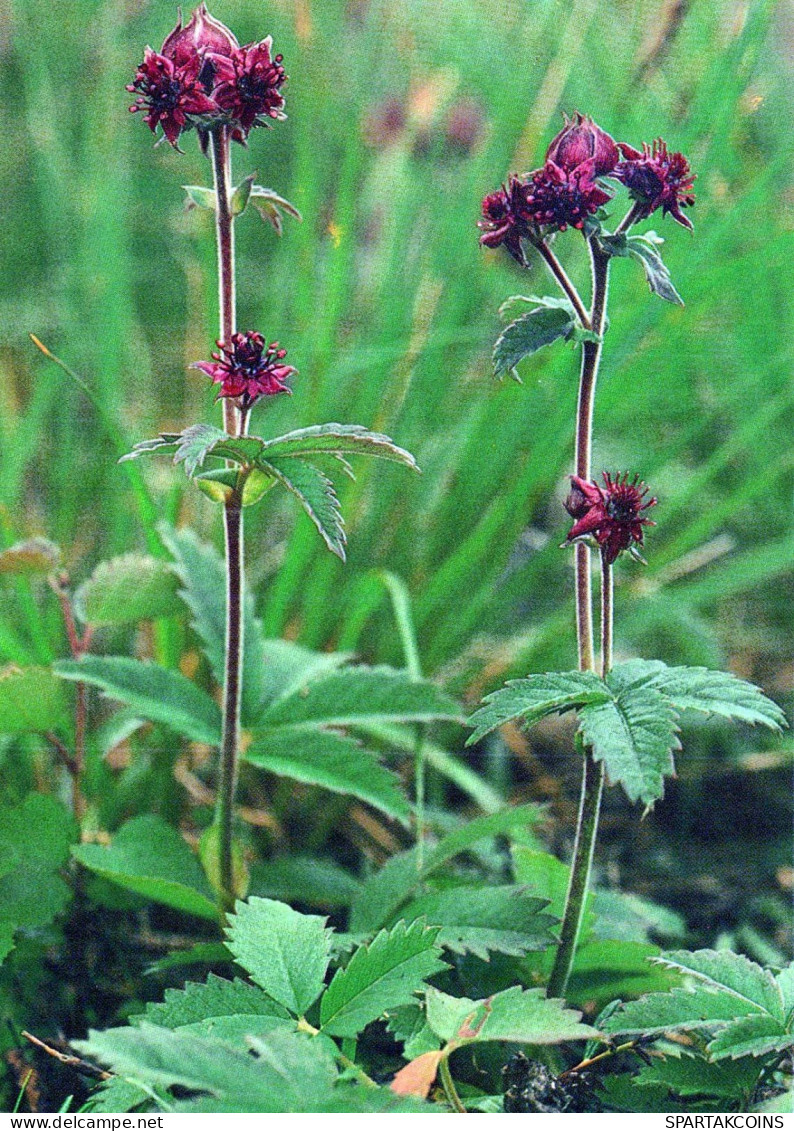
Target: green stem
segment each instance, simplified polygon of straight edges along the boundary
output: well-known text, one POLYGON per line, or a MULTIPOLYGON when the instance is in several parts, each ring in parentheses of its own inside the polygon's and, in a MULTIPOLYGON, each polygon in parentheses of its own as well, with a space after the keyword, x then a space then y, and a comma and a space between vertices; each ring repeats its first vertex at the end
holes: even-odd
MULTIPOLYGON (((583 775, 576 834, 568 889, 560 934, 560 940, 548 986, 549 997, 563 996, 570 976, 582 922, 595 848, 604 778, 603 767, 595 763, 589 750, 583 750, 583 775)), ((590 324, 600 340, 583 343, 581 372, 577 410, 575 468, 577 477, 591 480, 593 410, 606 316, 610 256, 603 251, 594 236, 588 239, 593 285, 590 324)), ((590 548, 580 542, 575 548, 575 572, 577 639, 580 670, 595 671, 590 556, 590 548)), ((611 587, 607 647, 611 654, 611 587)), ((604 626, 602 617, 602 643, 604 626)))
POLYGON ((443 1056, 439 1063, 439 1077, 448 1102, 454 1111, 460 1113, 466 1113, 466 1109, 459 1096, 452 1077, 447 1056, 443 1056))

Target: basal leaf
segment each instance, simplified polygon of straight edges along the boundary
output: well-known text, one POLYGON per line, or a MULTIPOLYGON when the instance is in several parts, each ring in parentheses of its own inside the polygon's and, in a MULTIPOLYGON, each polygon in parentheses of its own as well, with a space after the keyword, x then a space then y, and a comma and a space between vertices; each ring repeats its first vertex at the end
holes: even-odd
POLYGON ((784 1015, 789 1021, 793 1021, 794 1019, 791 1015, 794 1014, 794 963, 786 967, 777 975, 776 980, 783 1004, 784 1015))
POLYGON ((483 839, 505 834, 518 827, 534 824, 539 819, 541 810, 535 805, 524 805, 487 815, 466 823, 443 838, 436 846, 426 853, 422 870, 418 869, 415 849, 393 856, 382 869, 367 880, 353 906, 351 914, 350 929, 353 933, 375 931, 390 922, 424 879, 431 875, 458 854, 466 851, 483 839))
POLYGON ((267 460, 261 459, 260 464, 262 469, 271 473, 298 499, 305 511, 317 528, 328 549, 344 561, 346 540, 339 502, 332 481, 314 465, 295 457, 272 457, 267 460))
POLYGON ((488 998, 477 1000, 453 997, 431 987, 426 990, 427 1018, 431 1029, 445 1041, 463 1045, 477 1042, 506 1041, 544 1045, 597 1037, 598 1030, 580 1023, 581 1013, 566 1007, 562 1000, 546 998, 541 988, 524 990, 517 985, 488 998))
POLYGON ((542 306, 523 315, 506 326, 497 339, 493 352, 494 376, 500 377, 507 373, 514 373, 516 366, 526 357, 559 339, 568 336, 576 323, 569 309, 558 307, 542 306))
POLYGON ((89 1033, 88 1039, 74 1044, 83 1054, 106 1065, 129 1082, 141 1084, 150 1091, 174 1088, 186 1089, 196 1096, 177 1102, 169 1101, 169 1110, 261 1113, 295 1111, 317 1111, 330 1096, 337 1074, 331 1056, 321 1043, 305 1035, 281 1029, 252 1038, 250 1051, 241 1049, 221 1040, 163 1028, 145 1022, 140 1025, 89 1033))
POLYGON ((518 956, 553 945, 555 941, 553 930, 557 919, 546 913, 547 901, 531 895, 528 888, 516 885, 487 887, 460 886, 421 896, 404 908, 401 914, 409 922, 422 917, 431 926, 440 926, 438 942, 457 953, 471 953, 487 961, 491 951, 518 956))
POLYGON ((221 723, 219 707, 209 696, 179 672, 130 658, 87 655, 78 660, 62 660, 53 665, 56 674, 67 680, 80 681, 98 687, 107 697, 125 703, 151 721, 162 723, 192 741, 215 745, 219 743, 221 723))
POLYGON ((74 857, 85 867, 106 879, 156 902, 162 903, 181 911, 211 920, 217 920, 217 908, 211 891, 197 859, 179 832, 154 814, 147 814, 131 819, 116 833, 110 846, 91 844, 76 845, 72 851, 74 857))
POLYGON ((437 944, 438 928, 428 928, 424 920, 416 920, 407 926, 402 920, 389 931, 383 930, 369 944, 363 945, 356 950, 345 968, 337 971, 321 1001, 320 1024, 323 1031, 335 1036, 354 1037, 388 1009, 407 1004, 426 979, 446 968, 446 964, 440 959, 441 949, 437 944))
POLYGON ((728 1058, 735 1059, 748 1055, 757 1057, 794 1046, 794 1033, 784 1031, 780 1021, 769 1015, 758 1013, 741 1018, 720 1031, 708 1044, 707 1051, 710 1057, 717 1061, 728 1058))
POLYGON ((781 709, 755 686, 729 673, 698 667, 670 667, 658 661, 630 660, 616 666, 607 679, 610 685, 619 691, 622 687, 650 687, 662 693, 678 711, 692 710, 731 718, 753 724, 761 724, 778 730, 787 724, 781 709))
POLYGON ((527 726, 550 714, 588 705, 608 702, 612 697, 604 682, 593 672, 574 671, 563 673, 545 673, 510 681, 503 687, 487 696, 483 705, 469 718, 468 723, 475 728, 466 745, 471 745, 504 723, 520 719, 527 726))
POLYGON ((696 951, 667 951, 657 959, 659 963, 720 990, 727 990, 758 1009, 769 1013, 782 1023, 785 1019, 784 1005, 779 986, 771 973, 746 957, 728 950, 718 950, 703 949, 696 951))
POLYGON ((580 713, 580 726, 584 742, 592 749, 593 757, 603 763, 610 783, 622 785, 629 799, 650 805, 663 796, 665 776, 675 772, 672 751, 679 748, 675 712, 661 693, 650 687, 626 688, 611 702, 583 707, 580 713))
POLYGON ((463 721, 458 703, 430 681, 415 681, 407 673, 384 667, 369 668, 362 665, 329 674, 317 679, 275 703, 261 716, 260 726, 271 728, 277 726, 351 726, 385 722, 431 722, 437 720, 463 721))
POLYGON ((300 429, 264 442, 262 456, 268 462, 274 457, 302 457, 323 453, 337 456, 354 455, 368 455, 400 463, 414 470, 418 470, 414 457, 410 453, 399 447, 388 436, 368 430, 362 426, 329 423, 300 429))
POLYGON ((239 979, 229 981, 211 973, 205 983, 188 982, 183 989, 165 989, 165 1000, 161 1003, 147 1003, 145 1013, 140 1019, 165 1028, 176 1029, 212 1018, 237 1015, 268 1016, 288 1018, 287 1012, 259 988, 239 979))
POLYGON ((752 1094, 758 1079, 758 1065, 749 1058, 742 1062, 731 1065, 716 1064, 706 1060, 701 1056, 683 1055, 666 1055, 663 1059, 655 1058, 653 1065, 642 1070, 642 1077, 646 1080, 665 1084, 678 1094, 685 1097, 709 1095, 740 1099, 752 1094))
POLYGON ((271 730, 258 730, 252 744, 245 752, 246 761, 270 772, 312 785, 317 785, 335 792, 355 796, 406 824, 410 818, 411 808, 402 790, 397 776, 382 766, 375 755, 361 746, 355 740, 332 733, 293 727, 279 727, 271 730))
POLYGON ((267 897, 289 903, 298 902, 325 909, 335 909, 350 906, 363 886, 358 878, 329 858, 296 855, 290 853, 259 861, 253 865, 251 873, 251 894, 267 897))
POLYGON ((178 582, 165 561, 146 555, 131 553, 98 564, 91 575, 77 590, 74 596, 74 610, 81 621, 96 627, 107 625, 129 624, 175 614, 182 610, 176 594, 178 582))
POLYGON ((617 1012, 601 1022, 601 1029, 612 1035, 650 1034, 682 1030, 716 1029, 749 1013, 760 1014, 758 1008, 744 1001, 731 992, 703 984, 691 988, 675 987, 668 991, 647 994, 634 1001, 624 1003, 617 1012))
POLYGON ((239 902, 227 928, 227 946, 238 962, 269 995, 297 1016, 302 1016, 318 997, 322 989, 330 955, 330 932, 325 926, 326 918, 300 914, 285 904, 272 900, 253 897, 247 903, 239 902))
POLYGON ((69 723, 69 704, 62 682, 48 667, 21 667, 11 664, 0 669, 0 734, 43 733, 49 731, 57 731, 69 723))

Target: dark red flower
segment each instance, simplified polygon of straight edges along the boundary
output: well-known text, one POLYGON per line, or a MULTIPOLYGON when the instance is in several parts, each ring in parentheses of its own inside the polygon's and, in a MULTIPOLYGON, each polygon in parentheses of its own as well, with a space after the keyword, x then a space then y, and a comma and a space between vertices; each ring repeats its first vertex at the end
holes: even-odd
POLYGON ((542 168, 528 175, 528 179, 524 185, 522 214, 527 221, 536 228, 552 228, 563 232, 569 226, 582 230, 587 219, 612 198, 595 180, 596 168, 595 158, 589 158, 569 170, 548 159, 542 168))
POLYGON ((210 52, 222 55, 228 55, 240 46, 237 39, 225 25, 213 17, 207 9, 206 4, 202 2, 192 13, 189 22, 182 28, 181 16, 176 26, 163 43, 161 50, 162 54, 179 62, 183 62, 198 53, 202 58, 210 52))
POLYGON ((527 264, 521 244, 521 239, 529 234, 527 223, 523 215, 525 185, 518 177, 510 174, 506 185, 485 197, 482 202, 482 217, 477 223, 483 234, 480 237, 480 245, 495 248, 503 244, 512 256, 523 265, 527 264))
POLYGON ((236 48, 227 55, 209 55, 208 57, 215 69, 214 99, 222 109, 238 125, 237 140, 243 140, 253 126, 267 124, 266 119, 282 119, 284 103, 280 88, 287 79, 280 55, 271 56, 272 38, 268 37, 261 41, 236 48))
POLYGON ((148 45, 133 82, 126 87, 127 91, 140 95, 129 109, 132 113, 146 111, 144 119, 154 133, 159 123, 168 142, 176 148, 180 134, 195 123, 194 119, 218 114, 218 106, 207 94, 201 79, 202 61, 198 53, 180 55, 180 60, 153 51, 148 45))
POLYGON ((243 407, 248 408, 261 397, 291 391, 283 381, 298 370, 291 366, 282 364, 287 352, 276 342, 266 345, 264 337, 258 332, 251 331, 244 333, 235 333, 228 344, 218 341, 219 352, 212 353, 213 360, 196 362, 193 366, 206 374, 220 387, 217 398, 240 398, 243 407))
POLYGON ((611 477, 609 473, 603 472, 604 487, 576 476, 571 476, 572 490, 565 503, 566 510, 576 521, 566 537, 569 543, 590 536, 594 538, 607 564, 613 563, 620 553, 628 549, 634 556, 640 557, 636 547, 642 545, 644 536, 643 527, 656 525, 653 521, 641 516, 642 512, 657 504, 657 498, 646 499, 648 488, 636 475, 630 483, 627 475, 611 477))
POLYGON ((546 155, 546 160, 567 171, 571 172, 585 161, 594 160, 594 177, 611 174, 621 157, 614 139, 596 124, 591 117, 583 115, 577 111, 570 121, 565 114, 565 126, 552 141, 546 155))
POLYGON ((681 211, 681 207, 691 207, 696 200, 692 191, 695 176, 691 171, 688 160, 680 152, 670 153, 663 139, 656 139, 651 146, 644 142, 641 152, 624 143, 619 144, 625 160, 619 163, 613 175, 628 187, 630 195, 639 206, 639 219, 647 217, 660 207, 681 225, 692 230, 693 224, 681 211))

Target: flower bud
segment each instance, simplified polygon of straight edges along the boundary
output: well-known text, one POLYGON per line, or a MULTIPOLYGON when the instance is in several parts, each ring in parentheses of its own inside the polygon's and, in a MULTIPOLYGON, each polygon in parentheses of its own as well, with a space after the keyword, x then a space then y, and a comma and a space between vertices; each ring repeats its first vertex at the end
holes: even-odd
POLYGON ((240 45, 232 32, 208 12, 206 5, 203 1, 192 13, 189 22, 182 28, 181 17, 176 26, 166 39, 160 53, 179 62, 183 62, 197 52, 201 57, 210 52, 227 56, 240 45))
POLYGON ((569 173, 585 161, 594 160, 593 175, 597 177, 610 174, 620 159, 618 148, 613 138, 598 126, 591 117, 583 115, 577 111, 570 121, 565 115, 565 126, 552 141, 545 158, 569 173))

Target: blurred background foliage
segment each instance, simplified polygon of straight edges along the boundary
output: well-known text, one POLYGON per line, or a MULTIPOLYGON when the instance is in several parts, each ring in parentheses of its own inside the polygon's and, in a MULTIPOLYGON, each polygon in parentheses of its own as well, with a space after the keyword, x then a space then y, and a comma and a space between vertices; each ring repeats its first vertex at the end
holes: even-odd
MULTIPOLYGON (((422 477, 387 467, 361 468, 357 483, 341 485, 351 544, 346 567, 326 553, 310 524, 285 497, 250 512, 247 570, 266 629, 316 648, 340 647, 373 662, 404 663, 381 569, 396 572, 410 588, 423 668, 470 702, 511 675, 574 664, 571 557, 558 549, 567 527, 560 505, 570 462, 578 358, 569 347, 542 352, 521 367, 523 385, 493 382, 488 351, 500 327, 496 308, 512 292, 553 292, 540 264, 525 278, 505 255, 480 250, 475 226, 481 198, 511 172, 536 167, 565 110, 589 112, 617 138, 636 144, 659 135, 689 156, 698 174, 694 236, 654 216, 683 309, 651 298, 635 264, 614 264, 608 339, 596 418, 596 467, 638 470, 660 498, 645 569, 627 563, 618 575, 618 651, 731 668, 783 700, 790 693, 794 542, 792 495, 792 238, 790 48, 794 34, 791 6, 757 0, 517 0, 220 0, 212 9, 246 41, 270 32, 287 63, 288 122, 255 133, 235 164, 296 203, 304 217, 279 239, 251 210, 239 224, 240 324, 279 339, 300 371, 294 395, 256 408, 252 428, 267 434, 323 420, 357 422, 386 431, 418 456, 422 477)), ((206 380, 187 366, 214 348, 215 268, 210 215, 185 209, 180 184, 208 183, 211 170, 188 135, 183 156, 153 143, 124 90, 146 42, 157 47, 175 22, 174 6, 161 0, 0 0, 0 176, 4 185, 0 251, 0 528, 5 544, 40 533, 62 544, 76 582, 103 558, 145 545, 146 529, 110 432, 117 429, 127 445, 156 431, 218 417, 206 380), (86 378, 102 411, 29 344, 32 331, 86 378)), ((680 776, 657 814, 639 826, 615 797, 604 839, 620 840, 623 875, 637 871, 665 902, 688 904, 710 930, 742 894, 752 927, 785 948, 791 745, 708 725, 689 731, 680 776)), ((495 740, 473 763, 504 795, 557 801, 564 839, 575 807, 576 771, 565 727, 495 740)), ((65 650, 56 601, 20 582, 2 584, 0 660, 45 661, 65 650)), ((219 538, 218 512, 165 463, 152 462, 144 470, 161 515, 219 538)), ((568 232, 557 248, 586 287, 582 240, 568 232)))

